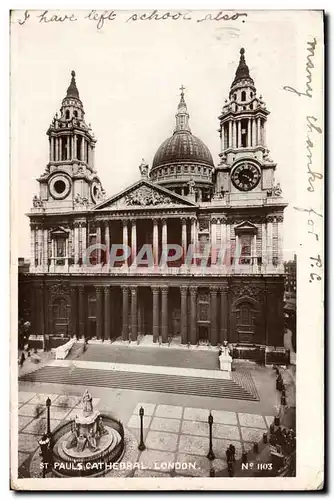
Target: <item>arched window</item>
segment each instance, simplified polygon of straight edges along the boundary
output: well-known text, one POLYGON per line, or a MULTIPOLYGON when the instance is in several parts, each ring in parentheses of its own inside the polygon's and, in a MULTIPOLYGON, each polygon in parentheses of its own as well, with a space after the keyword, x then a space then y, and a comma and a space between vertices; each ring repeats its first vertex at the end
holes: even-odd
POLYGON ((250 92, 250 98, 254 97, 253 96, 253 92, 250 92))
POLYGON ((75 109, 73 113, 74 117, 78 118, 76 117, 78 117, 78 113, 75 109))
POLYGON ((65 115, 65 119, 69 119, 70 117, 70 111, 68 110, 66 110, 65 115))
POLYGON ((237 96, 236 94, 237 93, 233 94, 233 99, 236 100, 237 96))
POLYGON ((241 101, 245 101, 246 99, 246 93, 247 92, 243 91, 241 93, 241 101))

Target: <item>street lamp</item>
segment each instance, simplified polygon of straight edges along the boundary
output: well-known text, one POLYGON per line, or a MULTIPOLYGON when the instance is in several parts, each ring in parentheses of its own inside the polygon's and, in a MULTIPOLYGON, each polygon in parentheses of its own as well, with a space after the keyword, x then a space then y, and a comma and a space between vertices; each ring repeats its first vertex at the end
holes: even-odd
POLYGON ((141 406, 139 410, 140 422, 140 442, 138 446, 138 449, 141 451, 145 450, 146 447, 144 443, 143 434, 143 426, 144 408, 142 407, 141 406))
POLYGON ((50 421, 50 412, 51 400, 49 397, 46 399, 47 417, 47 436, 49 437, 51 436, 50 421))
POLYGON ((209 418, 208 416, 209 430, 209 451, 207 455, 207 458, 210 460, 214 460, 215 458, 215 456, 212 447, 212 433, 213 417, 210 410, 209 418))

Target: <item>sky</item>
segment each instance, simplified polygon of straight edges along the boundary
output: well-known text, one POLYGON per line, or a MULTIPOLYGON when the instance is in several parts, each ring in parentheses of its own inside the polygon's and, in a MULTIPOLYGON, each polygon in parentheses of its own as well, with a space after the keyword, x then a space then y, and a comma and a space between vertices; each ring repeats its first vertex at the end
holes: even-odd
POLYGON ((302 161, 300 146, 296 138, 302 112, 300 106, 292 107, 296 97, 282 88, 287 85, 296 88, 303 88, 303 76, 305 44, 300 41, 300 19, 303 13, 293 12, 249 12, 235 20, 225 21, 206 20, 198 23, 208 12, 193 11, 187 14, 190 20, 185 20, 182 16, 177 20, 168 19, 164 21, 131 19, 133 12, 117 11, 114 20, 107 20, 98 29, 98 21, 87 19, 88 11, 56 11, 47 13, 45 18, 50 19, 53 14, 74 16, 77 21, 46 22, 37 17, 43 11, 29 11, 30 18, 23 24, 24 12, 14 11, 11 22, 11 192, 15 226, 19 228, 17 238, 18 254, 29 259, 30 247, 29 219, 25 214, 30 211, 33 195, 40 193, 36 178, 44 172, 48 159, 48 141, 46 132, 66 93, 72 68, 76 71, 76 82, 86 114, 86 122, 90 123, 97 139, 95 165, 108 197, 139 179, 138 167, 143 157, 151 165, 155 153, 161 143, 172 134, 181 85, 186 87, 185 97, 190 115, 191 131, 204 142, 211 151, 215 164, 219 164, 220 140, 217 130, 219 125, 218 117, 228 93, 238 64, 240 47, 244 47, 246 60, 259 95, 262 95, 270 113, 267 123, 267 143, 272 159, 277 162, 276 179, 281 184, 284 198, 289 204, 285 212, 284 235, 285 258, 292 258, 298 243, 298 233, 294 208, 300 183, 298 173, 302 161))

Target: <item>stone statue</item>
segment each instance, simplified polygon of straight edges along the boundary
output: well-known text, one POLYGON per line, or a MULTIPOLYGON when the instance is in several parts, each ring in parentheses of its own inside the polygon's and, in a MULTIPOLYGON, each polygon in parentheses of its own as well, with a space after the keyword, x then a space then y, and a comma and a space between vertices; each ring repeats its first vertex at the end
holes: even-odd
POLYGON ((149 167, 147 163, 146 163, 144 159, 142 159, 142 163, 139 166, 140 173, 142 178, 148 178, 148 173, 149 167))
POLYGON ((83 415, 86 417, 92 414, 93 412, 92 396, 91 395, 88 390, 89 389, 86 389, 83 395, 82 401, 83 403, 83 415))
POLYGON ((70 449, 77 446, 78 444, 78 431, 76 423, 74 421, 74 425, 72 427, 70 436, 66 444, 66 448, 69 449, 70 449))
POLYGON ((231 372, 232 370, 231 366, 232 364, 232 360, 231 351, 227 340, 224 340, 223 345, 219 352, 219 356, 220 368, 223 371, 231 372))
POLYGON ((108 434, 108 432, 105 427, 101 416, 99 416, 98 421, 98 429, 100 436, 107 434, 108 434))
POLYGON ((91 427, 89 432, 87 436, 88 447, 89 447, 91 451, 95 451, 97 448, 97 443, 94 432, 93 428, 91 427))
POLYGON ((189 180, 188 184, 189 190, 189 194, 193 195, 194 193, 195 195, 195 182, 193 178, 190 180, 189 180))
POLYGON ((33 198, 33 207, 38 208, 39 208, 43 207, 43 203, 39 197, 35 194, 33 198))
POLYGON ((277 183, 275 187, 274 185, 273 191, 273 195, 279 197, 277 196, 281 196, 282 192, 282 190, 280 184, 281 183, 277 183))

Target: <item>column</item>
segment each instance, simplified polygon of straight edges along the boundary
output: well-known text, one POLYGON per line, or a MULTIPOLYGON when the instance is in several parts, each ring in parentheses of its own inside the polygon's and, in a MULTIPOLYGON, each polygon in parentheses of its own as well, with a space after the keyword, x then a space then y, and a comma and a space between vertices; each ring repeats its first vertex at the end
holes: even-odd
POLYGON ((44 236, 43 241, 43 265, 45 270, 47 270, 48 266, 48 230, 46 229, 44 229, 43 236, 44 236))
MULTIPOLYGON (((128 246, 128 221, 126 220, 122 220, 123 228, 123 241, 124 251, 125 253, 128 246)), ((125 259, 124 262, 124 267, 127 267, 128 265, 128 259, 125 259)))
POLYGON ((70 157, 70 137, 68 134, 67 139, 67 150, 66 159, 68 160, 72 159, 70 157))
POLYGON ((77 300, 77 291, 75 287, 71 287, 71 316, 70 333, 73 337, 73 334, 78 340, 78 321, 77 300))
POLYGON ((241 139, 241 120, 238 120, 238 133, 237 143, 238 145, 236 146, 240 148, 242 144, 241 139))
POLYGON ((110 340, 111 338, 110 323, 110 287, 108 286, 104 286, 104 340, 110 340))
POLYGON ((43 264, 43 229, 40 227, 38 230, 38 266, 42 266, 43 264))
POLYGON ((196 219, 197 218, 193 217, 191 219, 191 244, 194 245, 196 244, 196 219))
POLYGON ((133 220, 131 222, 131 264, 135 266, 136 266, 137 246, 137 241, 136 226, 136 222, 137 221, 133 220))
POLYGON ((84 287, 83 285, 79 285, 78 289, 79 293, 79 335, 82 339, 85 335, 85 326, 84 313, 85 309, 84 298, 84 287))
POLYGON ((84 149, 85 143, 85 139, 82 135, 81 146, 81 161, 84 161, 84 149))
POLYGON ((129 337, 128 332, 128 308, 129 304, 128 303, 128 299, 129 295, 127 286, 122 286, 122 335, 122 339, 127 341, 129 337))
POLYGON ((101 286, 97 286, 95 287, 96 291, 96 335, 98 340, 102 340, 103 334, 102 328, 102 324, 103 318, 102 319, 103 314, 102 307, 102 288, 101 286))
POLYGON ((256 131, 256 121, 254 117, 252 120, 252 145, 254 148, 257 144, 256 131))
POLYGON ((81 225, 81 237, 79 241, 79 258, 81 263, 82 263, 85 255, 86 255, 87 241, 87 224, 86 222, 82 222, 81 225))
POLYGON ((54 159, 54 139, 51 135, 50 140, 50 161, 53 161, 54 159))
POLYGON ((109 224, 109 220, 105 221, 105 237, 106 255, 106 262, 107 266, 109 266, 110 248, 110 239, 109 224))
POLYGON ((254 270, 257 271, 257 238, 256 234, 254 234, 252 244, 253 244, 252 253, 252 263, 254 267, 254 270))
POLYGON ((62 140, 61 136, 57 138, 58 152, 58 161, 61 161, 62 159, 62 150, 61 146, 62 140))
POLYGON ((216 346, 217 344, 217 298, 218 288, 217 286, 214 286, 210 287, 210 293, 211 325, 211 330, 210 341, 211 345, 216 346))
POLYGON ((183 255, 183 259, 182 261, 184 264, 186 256, 187 252, 187 220, 186 218, 182 218, 181 221, 181 239, 183 255))
POLYGON ((192 345, 196 345, 197 343, 197 306, 196 302, 197 292, 197 287, 195 286, 190 286, 190 341, 192 345))
POLYGON ((74 224, 74 265, 78 265, 79 261, 79 225, 76 221, 74 224))
POLYGON ((220 290, 221 290, 221 294, 220 315, 220 343, 223 343, 224 340, 228 340, 228 287, 227 285, 223 285, 220 290))
POLYGON ((283 254, 283 216, 278 216, 277 219, 277 234, 278 254, 278 266, 282 266, 283 262, 284 255, 283 254))
POLYGON ((77 159, 77 136, 75 133, 74 135, 73 151, 72 155, 73 153, 73 159, 77 159))
MULTIPOLYGON (((97 245, 101 245, 101 222, 99 221, 97 221, 96 234, 96 243, 97 245)), ((97 264, 100 265, 101 263, 101 248, 97 248, 96 252, 97 258, 97 264)))
POLYGON ((132 286, 131 289, 131 340, 136 342, 137 338, 137 286, 132 286))
POLYGON ((219 260, 219 264, 222 265, 226 265, 226 255, 227 251, 226 236, 226 220, 227 219, 223 218, 221 220, 221 244, 219 260))
POLYGON ((73 160, 74 158, 74 135, 72 135, 71 138, 71 158, 69 159, 73 160))
POLYGON ((267 241, 266 226, 265 222, 261 224, 261 252, 262 262, 262 266, 266 265, 267 261, 267 247, 266 245, 267 241))
POLYGON ((163 218, 162 221, 162 251, 168 251, 166 250, 167 244, 167 219, 163 218))
POLYGON ((247 147, 251 147, 251 119, 248 119, 247 126, 247 147))
POLYGON ((186 344, 187 342, 187 309, 188 291, 188 287, 186 286, 181 286, 180 288, 181 302, 181 315, 180 320, 181 340, 181 344, 186 344))
POLYGON ((232 123, 232 140, 233 148, 236 148, 237 147, 236 134, 237 136, 236 131, 236 123, 234 120, 232 123))
POLYGON ((153 342, 156 343, 159 339, 159 288, 160 287, 155 286, 151 287, 153 299, 152 318, 152 324, 153 342))
POLYGON ((158 266, 158 261, 159 257, 158 253, 159 249, 158 244, 158 221, 157 219, 153 219, 153 252, 154 266, 158 266))
POLYGON ((267 256, 268 256, 267 260, 267 264, 269 268, 269 271, 272 266, 273 246, 273 217, 268 217, 267 220, 267 256))
POLYGON ((92 145, 91 150, 91 166, 93 169, 94 165, 95 149, 95 148, 96 147, 92 145))
POLYGON ((261 130, 260 132, 261 120, 259 116, 257 119, 257 145, 260 145, 261 143, 261 136, 260 134, 261 130))
POLYGON ((264 147, 266 147, 266 124, 265 120, 263 120, 262 127, 262 142, 264 147))
POLYGON ((168 286, 163 286, 161 289, 161 327, 162 343, 167 343, 168 341, 168 286))
POLYGON ((227 219, 226 228, 226 241, 225 245, 226 249, 225 256, 225 265, 229 266, 230 268, 231 264, 232 249, 231 246, 231 226, 229 221, 227 219))
POLYGON ((40 329, 39 334, 44 336, 45 334, 45 323, 44 304, 44 300, 45 288, 43 284, 39 284, 38 286, 39 296, 38 304, 39 308, 39 317, 40 329))
POLYGON ((217 261, 217 252, 216 248, 217 240, 217 220, 216 218, 212 218, 211 221, 211 245, 215 247, 213 253, 212 251, 210 252, 211 258, 211 263, 212 265, 216 265, 217 261))
POLYGON ((229 124, 229 130, 228 128, 229 132, 228 143, 228 148, 231 148, 232 146, 232 122, 230 119, 229 124))
POLYGON ((31 224, 30 227, 30 252, 31 268, 34 268, 35 266, 35 233, 35 226, 31 224))

